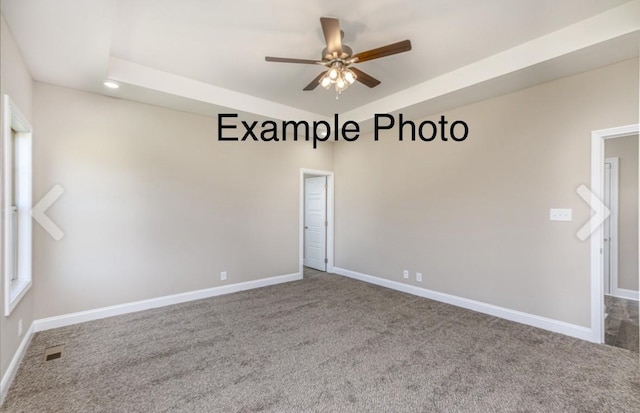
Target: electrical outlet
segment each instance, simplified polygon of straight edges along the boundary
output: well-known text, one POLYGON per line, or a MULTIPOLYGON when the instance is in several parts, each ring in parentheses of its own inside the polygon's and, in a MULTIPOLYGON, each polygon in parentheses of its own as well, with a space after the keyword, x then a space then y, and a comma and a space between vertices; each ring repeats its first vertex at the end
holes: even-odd
POLYGON ((416 281, 421 282, 422 282, 422 273, 418 272, 416 274, 416 281))
POLYGON ((18 335, 19 337, 22 336, 23 332, 23 320, 21 319, 19 319, 18 324, 18 335))
POLYGON ((220 280, 223 281, 227 280, 227 273, 228 272, 224 271, 220 273, 220 280))
POLYGON ((408 270, 404 270, 403 273, 403 277, 406 279, 410 278, 409 277, 409 272, 408 270))

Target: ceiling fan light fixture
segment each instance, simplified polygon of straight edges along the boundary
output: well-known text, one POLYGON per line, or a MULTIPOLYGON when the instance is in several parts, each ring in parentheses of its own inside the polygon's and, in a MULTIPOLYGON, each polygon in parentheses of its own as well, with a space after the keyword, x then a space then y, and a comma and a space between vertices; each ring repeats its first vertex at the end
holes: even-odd
POLYGON ((325 88, 325 89, 329 89, 331 85, 331 80, 328 75, 325 75, 321 80, 321 86, 325 88))
POLYGON ((350 70, 340 61, 335 61, 322 77, 319 82, 327 90, 333 87, 336 92, 336 97, 344 91, 355 82, 356 76, 354 72, 350 70))
POLYGON ((344 78, 346 82, 350 85, 354 83, 357 77, 356 76, 351 70, 347 69, 345 69, 344 74, 344 78))

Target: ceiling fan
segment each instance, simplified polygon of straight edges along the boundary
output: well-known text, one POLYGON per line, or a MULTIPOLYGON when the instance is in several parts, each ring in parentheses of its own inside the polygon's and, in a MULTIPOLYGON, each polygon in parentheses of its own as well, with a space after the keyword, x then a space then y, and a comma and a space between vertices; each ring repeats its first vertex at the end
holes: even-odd
POLYGON ((349 67, 353 64, 359 63, 409 51, 411 50, 411 42, 406 40, 355 54, 350 47, 342 43, 343 33, 340 29, 339 20, 335 18, 323 17, 320 20, 327 46, 323 49, 321 60, 314 60, 265 56, 265 61, 274 62, 308 64, 317 64, 325 66, 327 69, 314 78, 303 90, 308 91, 314 90, 319 84, 327 89, 335 87, 337 95, 346 89, 357 80, 367 86, 373 88, 382 82, 354 67, 349 67))

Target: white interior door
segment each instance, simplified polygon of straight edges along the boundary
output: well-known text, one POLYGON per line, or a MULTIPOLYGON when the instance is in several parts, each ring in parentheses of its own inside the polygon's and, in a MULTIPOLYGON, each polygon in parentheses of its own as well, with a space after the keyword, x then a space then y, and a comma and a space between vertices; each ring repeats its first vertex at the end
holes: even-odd
POLYGON ((304 230, 304 266, 316 269, 322 271, 326 271, 326 232, 327 228, 326 203, 326 177, 305 178, 304 230))

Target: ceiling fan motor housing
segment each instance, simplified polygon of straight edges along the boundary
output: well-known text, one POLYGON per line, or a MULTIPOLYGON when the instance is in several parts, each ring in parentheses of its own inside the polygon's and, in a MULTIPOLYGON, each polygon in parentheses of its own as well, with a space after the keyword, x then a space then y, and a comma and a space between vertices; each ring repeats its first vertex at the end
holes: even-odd
POLYGON ((345 60, 351 57, 353 53, 352 49, 348 46, 343 44, 342 47, 342 52, 339 56, 337 52, 333 53, 329 52, 327 47, 324 48, 322 52, 322 61, 331 61, 336 59, 340 59, 345 60))

